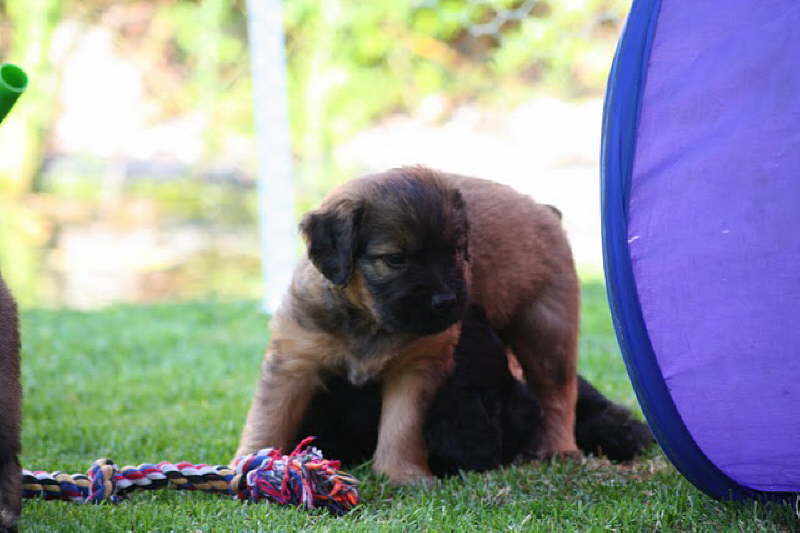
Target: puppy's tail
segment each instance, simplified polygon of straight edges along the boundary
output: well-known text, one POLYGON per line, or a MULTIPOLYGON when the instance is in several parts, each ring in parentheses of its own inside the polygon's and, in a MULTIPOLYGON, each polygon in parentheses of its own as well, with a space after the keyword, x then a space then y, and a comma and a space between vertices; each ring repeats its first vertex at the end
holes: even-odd
POLYGON ((579 448, 586 454, 604 455, 613 461, 628 461, 639 455, 654 442, 652 434, 646 424, 634 418, 630 410, 609 400, 584 378, 579 375, 576 415, 576 438, 579 448))

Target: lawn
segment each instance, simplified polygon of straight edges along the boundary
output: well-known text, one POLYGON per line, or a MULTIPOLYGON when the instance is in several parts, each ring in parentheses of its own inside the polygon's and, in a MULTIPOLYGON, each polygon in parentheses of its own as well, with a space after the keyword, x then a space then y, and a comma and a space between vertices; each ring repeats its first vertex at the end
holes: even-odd
MULTIPOLYGON (((253 303, 213 303, 119 306, 99 311, 29 310, 23 313, 25 412, 23 464, 29 468, 83 472, 96 458, 109 457, 121 465, 163 460, 226 463, 235 449, 267 338, 267 320, 253 303)), ((213 495, 170 491, 136 494, 120 505, 81 506, 62 502, 27 501, 21 525, 24 531, 350 531, 553 531, 638 530, 792 531, 800 528, 800 522, 791 506, 719 503, 705 496, 682 479, 659 451, 655 450, 633 465, 617 466, 592 458, 584 464, 538 464, 504 469, 488 474, 464 474, 428 488, 394 488, 370 473, 368 464, 350 468, 362 481, 362 505, 343 518, 269 505, 245 505, 213 495)), ((584 286, 580 371, 612 398, 636 406, 615 342, 601 283, 588 281, 584 286)))

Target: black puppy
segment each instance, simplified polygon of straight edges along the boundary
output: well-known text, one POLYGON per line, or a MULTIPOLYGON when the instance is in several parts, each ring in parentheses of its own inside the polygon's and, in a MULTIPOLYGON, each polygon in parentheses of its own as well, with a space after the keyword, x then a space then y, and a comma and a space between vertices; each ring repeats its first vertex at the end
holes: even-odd
MULTIPOLYGON (((482 311, 473 307, 463 322, 461 337, 455 352, 455 367, 452 374, 440 389, 429 407, 424 426, 424 435, 429 454, 428 460, 431 471, 438 476, 454 474, 459 470, 485 471, 511 462, 516 457, 536 448, 542 421, 541 407, 527 386, 514 378, 507 366, 504 345, 486 321, 482 311)), ((326 390, 315 395, 298 434, 298 439, 310 434, 318 437, 315 443, 328 457, 340 459, 345 463, 359 463, 371 457, 376 445, 381 405, 381 385, 373 383, 360 387, 353 386, 344 377, 332 376, 326 382, 326 390)), ((576 440, 583 453, 602 454, 615 461, 631 460, 654 441, 647 426, 634 418, 628 410, 611 402, 583 378, 579 378, 579 394, 576 412, 576 440)))
POLYGON ((15 523, 21 511, 21 470, 18 458, 20 446, 21 395, 19 357, 20 343, 16 305, 0 276, 0 531, 16 531, 15 523))

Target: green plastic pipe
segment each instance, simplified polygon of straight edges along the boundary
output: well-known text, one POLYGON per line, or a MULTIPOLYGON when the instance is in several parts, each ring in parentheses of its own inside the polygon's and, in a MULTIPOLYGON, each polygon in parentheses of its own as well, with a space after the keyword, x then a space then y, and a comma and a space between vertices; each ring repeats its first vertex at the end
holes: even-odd
POLYGON ((10 63, 5 63, 0 66, 0 122, 2 122, 18 98, 25 90, 27 86, 28 80, 26 73, 19 67, 10 63))

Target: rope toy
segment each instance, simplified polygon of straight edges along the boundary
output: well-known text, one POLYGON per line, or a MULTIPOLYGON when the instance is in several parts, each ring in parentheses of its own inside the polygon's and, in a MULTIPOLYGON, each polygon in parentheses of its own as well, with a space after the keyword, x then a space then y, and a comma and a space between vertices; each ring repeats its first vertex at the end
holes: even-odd
POLYGON ((336 515, 342 515, 359 503, 358 480, 352 476, 339 470, 341 461, 324 459, 319 449, 308 445, 315 437, 307 437, 288 455, 283 455, 280 449, 267 448, 253 454, 238 457, 233 466, 197 464, 187 462, 148 464, 118 468, 113 461, 106 459, 96 460, 86 474, 68 474, 60 471, 52 472, 23 470, 23 497, 50 500, 65 500, 77 503, 99 503, 105 501, 116 503, 135 490, 149 490, 163 488, 206 491, 230 496, 234 499, 256 503, 265 501, 307 509, 324 508, 336 515))

